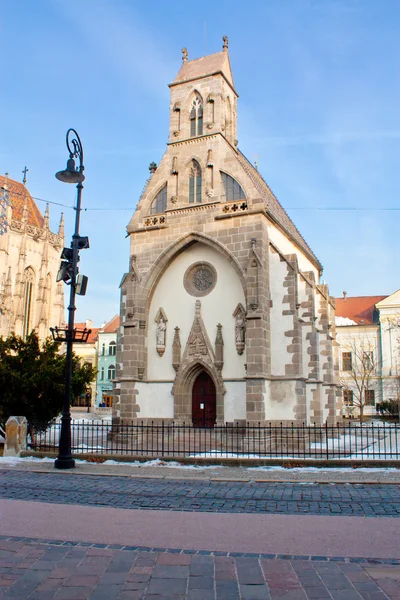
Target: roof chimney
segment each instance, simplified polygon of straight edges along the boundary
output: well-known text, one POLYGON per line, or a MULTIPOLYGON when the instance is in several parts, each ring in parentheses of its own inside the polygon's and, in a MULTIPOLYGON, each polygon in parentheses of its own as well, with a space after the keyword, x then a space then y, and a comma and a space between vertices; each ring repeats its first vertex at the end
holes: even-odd
POLYGON ((346 300, 347 294, 347 292, 345 291, 341 292, 343 293, 343 299, 346 300))

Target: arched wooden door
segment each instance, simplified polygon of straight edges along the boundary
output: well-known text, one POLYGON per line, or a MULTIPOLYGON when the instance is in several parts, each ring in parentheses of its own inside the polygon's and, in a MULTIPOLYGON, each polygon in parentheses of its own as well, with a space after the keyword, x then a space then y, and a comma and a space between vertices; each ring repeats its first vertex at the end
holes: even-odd
POLYGON ((203 427, 210 428, 214 427, 216 419, 216 391, 214 383, 210 376, 204 371, 202 371, 195 380, 192 391, 192 421, 194 427, 203 427))

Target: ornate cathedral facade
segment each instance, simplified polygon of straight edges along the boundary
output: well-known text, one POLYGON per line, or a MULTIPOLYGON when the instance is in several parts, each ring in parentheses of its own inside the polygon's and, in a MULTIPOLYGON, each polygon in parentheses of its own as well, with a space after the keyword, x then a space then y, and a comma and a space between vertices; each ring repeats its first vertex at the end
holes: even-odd
POLYGON ((25 337, 34 330, 38 333, 40 339, 43 340, 50 335, 49 327, 60 326, 64 323, 64 292, 62 282, 56 283, 56 277, 60 262, 59 257, 64 244, 64 225, 62 216, 57 234, 50 231, 48 204, 44 216, 41 213, 25 185, 0 175, 0 204, 1 220, 0 243, 0 337, 5 337, 12 333, 25 337))
POLYGON ((326 286, 320 282, 321 264, 256 169, 237 148, 237 99, 228 52, 228 41, 225 37, 222 52, 189 61, 185 48, 181 69, 171 85, 170 131, 167 149, 159 165, 150 164, 150 177, 127 229, 130 239, 130 267, 121 282, 121 323, 117 352, 117 368, 113 410, 114 422, 168 420, 200 427, 212 427, 216 424, 243 422, 333 422, 338 414, 334 330, 335 303, 326 286))

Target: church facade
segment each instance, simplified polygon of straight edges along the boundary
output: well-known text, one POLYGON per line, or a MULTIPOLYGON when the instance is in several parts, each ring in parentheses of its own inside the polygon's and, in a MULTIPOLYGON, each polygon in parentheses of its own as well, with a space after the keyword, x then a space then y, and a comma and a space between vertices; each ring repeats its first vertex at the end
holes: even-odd
POLYGON ((130 239, 130 267, 121 282, 121 320, 117 351, 117 367, 113 409, 114 422, 169 420, 204 428, 226 423, 300 422, 315 423, 334 422, 339 414, 334 319, 335 303, 326 286, 320 282, 321 264, 256 169, 237 148, 237 99, 228 52, 228 41, 225 37, 222 52, 189 61, 184 48, 182 68, 171 85, 170 130, 167 149, 159 165, 150 164, 150 177, 127 229, 130 239))
POLYGON ((57 234, 50 230, 48 204, 43 216, 25 185, 0 175, 0 188, 2 223, 0 235, 0 337, 6 337, 12 333, 25 337, 35 329, 42 341, 50 335, 49 327, 62 326, 64 322, 64 292, 62 282, 56 283, 56 277, 60 263, 60 253, 64 245, 64 227, 62 215, 57 234))

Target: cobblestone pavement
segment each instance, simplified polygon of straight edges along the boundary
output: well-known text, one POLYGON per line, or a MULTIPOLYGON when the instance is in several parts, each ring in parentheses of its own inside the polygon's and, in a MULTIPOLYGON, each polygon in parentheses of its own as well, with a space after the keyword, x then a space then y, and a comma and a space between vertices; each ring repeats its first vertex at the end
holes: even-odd
POLYGON ((148 550, 82 543, 42 542, 17 538, 0 539, 0 598, 19 600, 163 600, 303 600, 314 599, 353 600, 398 600, 400 596, 400 561, 387 561, 315 557, 278 557, 271 555, 240 555, 236 553, 214 553, 156 549, 148 550))
POLYGON ((313 484, 258 482, 222 482, 195 480, 190 481, 120 477, 85 476, 70 474, 15 471, 5 469, 0 471, 1 483, 0 498, 35 501, 51 503, 87 505, 129 509, 177 510, 182 511, 268 514, 297 514, 382 517, 400 517, 400 489, 398 485, 382 484, 313 484))

